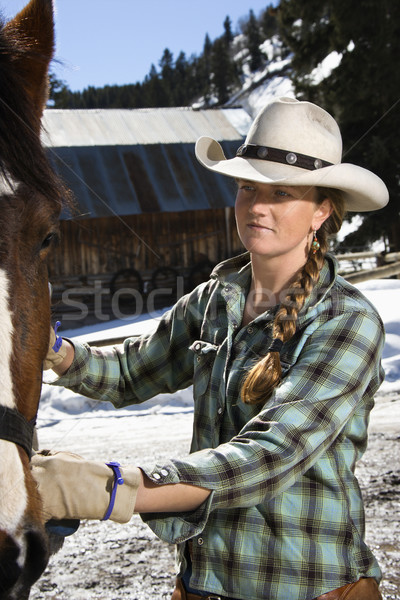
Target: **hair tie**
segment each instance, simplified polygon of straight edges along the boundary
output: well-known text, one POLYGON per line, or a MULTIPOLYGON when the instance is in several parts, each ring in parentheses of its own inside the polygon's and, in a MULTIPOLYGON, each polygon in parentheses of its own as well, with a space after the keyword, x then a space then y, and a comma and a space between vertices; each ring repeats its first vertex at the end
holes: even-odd
POLYGON ((281 339, 277 338, 275 338, 269 348, 268 352, 276 352, 280 353, 281 350, 283 346, 283 342, 281 339))

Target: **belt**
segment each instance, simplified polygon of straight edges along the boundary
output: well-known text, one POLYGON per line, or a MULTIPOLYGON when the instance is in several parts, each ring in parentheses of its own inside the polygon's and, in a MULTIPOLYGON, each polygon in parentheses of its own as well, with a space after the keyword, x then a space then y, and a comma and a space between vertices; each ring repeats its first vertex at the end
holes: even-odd
MULTIPOLYGON (((382 600, 376 581, 372 578, 362 578, 357 582, 351 583, 321 595, 313 600, 382 600)), ((183 587, 181 582, 178 578, 177 583, 177 587, 173 595, 171 600, 202 600, 234 600, 224 596, 212 594, 204 596, 187 592, 183 587)))

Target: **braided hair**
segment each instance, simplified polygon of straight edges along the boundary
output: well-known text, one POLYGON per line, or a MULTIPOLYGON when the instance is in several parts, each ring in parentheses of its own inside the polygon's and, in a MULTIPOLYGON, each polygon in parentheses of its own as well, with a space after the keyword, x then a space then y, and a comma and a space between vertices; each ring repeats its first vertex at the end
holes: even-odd
POLYGON ((314 254, 311 250, 308 258, 297 279, 292 284, 286 296, 280 305, 274 320, 272 332, 274 342, 268 353, 251 368, 244 381, 241 392, 244 403, 253 404, 264 403, 281 380, 281 369, 279 347, 292 338, 296 331, 297 317, 299 312, 318 281, 328 247, 328 238, 339 231, 345 214, 344 199, 341 191, 328 188, 317 188, 317 204, 321 204, 327 198, 331 200, 333 212, 318 230, 318 239, 319 247, 314 254))

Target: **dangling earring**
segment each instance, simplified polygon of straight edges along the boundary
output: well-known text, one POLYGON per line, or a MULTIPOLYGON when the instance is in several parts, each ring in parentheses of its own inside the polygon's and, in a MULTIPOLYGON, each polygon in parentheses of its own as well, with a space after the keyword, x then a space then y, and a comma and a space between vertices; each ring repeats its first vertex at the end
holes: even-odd
POLYGON ((312 254, 314 254, 320 249, 320 245, 317 238, 317 231, 318 230, 314 229, 313 236, 313 240, 311 246, 311 250, 312 254))

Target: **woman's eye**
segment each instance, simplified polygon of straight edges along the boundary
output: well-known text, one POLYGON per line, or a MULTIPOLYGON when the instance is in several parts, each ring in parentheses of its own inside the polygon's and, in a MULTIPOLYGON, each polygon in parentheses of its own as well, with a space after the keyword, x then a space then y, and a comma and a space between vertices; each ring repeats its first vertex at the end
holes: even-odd
POLYGON ((282 198, 289 198, 290 196, 290 194, 284 190, 277 189, 275 193, 277 197, 282 198))

